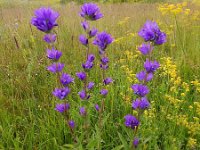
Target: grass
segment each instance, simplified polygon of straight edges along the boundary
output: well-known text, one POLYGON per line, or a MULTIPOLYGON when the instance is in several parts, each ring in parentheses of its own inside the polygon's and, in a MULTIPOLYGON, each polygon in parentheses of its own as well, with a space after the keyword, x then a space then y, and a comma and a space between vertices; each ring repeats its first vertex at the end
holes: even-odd
MULTIPOLYGON (((178 15, 176 16, 168 14, 163 16, 158 10, 158 4, 152 4, 138 3, 130 4, 126 3, 122 4, 100 4, 101 10, 104 14, 104 18, 91 24, 101 31, 105 30, 112 35, 118 41, 113 43, 107 50, 110 61, 110 67, 107 74, 112 77, 115 81, 109 88, 109 94, 105 102, 106 109, 103 114, 103 123, 102 128, 98 126, 98 116, 93 107, 94 103, 100 102, 100 98, 98 95, 101 85, 99 84, 94 90, 91 100, 88 102, 82 102, 76 93, 81 90, 82 84, 76 79, 77 84, 72 85, 72 93, 69 99, 71 106, 70 112, 77 125, 75 131, 77 142, 74 142, 65 121, 61 115, 54 110, 55 103, 59 101, 54 98, 51 93, 56 85, 56 77, 45 70, 49 63, 45 55, 46 44, 42 40, 43 35, 32 26, 30 26, 30 20, 34 10, 45 3, 35 3, 31 5, 27 3, 23 3, 23 5, 1 5, 0 20, 0 91, 0 149, 36 149, 81 149, 97 149, 118 150, 122 149, 129 150, 133 135, 132 131, 124 126, 124 116, 132 112, 130 101, 136 97, 133 94, 130 90, 130 86, 135 83, 134 77, 126 70, 130 70, 134 74, 142 69, 142 65, 144 58, 138 54, 136 46, 142 43, 142 39, 138 37, 137 33, 146 20, 156 20, 159 24, 162 30, 169 33, 168 38, 168 42, 162 46, 156 48, 154 57, 161 62, 161 68, 155 76, 154 80, 149 85, 151 92, 148 97, 152 104, 151 109, 144 114, 139 132, 141 141, 139 149, 200 149, 200 140, 199 124, 200 114, 198 110, 200 96, 197 85, 190 82, 200 78, 200 53, 199 49, 200 45, 200 20, 193 20, 195 12, 199 12, 199 6, 191 3, 186 6, 191 9, 191 15, 178 15), (88 108, 88 118, 90 126, 86 130, 84 126, 84 119, 79 116, 78 107, 86 104, 88 108), (183 86, 184 81, 189 87, 189 91, 185 92, 183 86), (168 61, 163 57, 170 57, 173 63, 167 66, 168 61), (170 75, 173 72, 177 73, 174 81, 170 75), (179 76, 181 79, 181 83, 176 83, 179 76), (173 71, 166 72, 167 67, 173 71), (185 97, 181 96, 181 93, 185 93, 185 97), (173 86, 176 90, 170 90, 173 86), (172 98, 166 97, 167 94, 172 98), (175 64, 176 69, 173 68, 175 64)), ((78 37, 83 31, 80 25, 81 19, 78 14, 81 7, 73 3, 65 5, 48 4, 61 13, 56 30, 58 37, 56 48, 62 51, 64 54, 60 60, 66 64, 65 71, 72 74, 75 78, 75 73, 81 70, 81 64, 84 59, 84 54, 85 48, 79 44, 78 37)), ((90 77, 96 83, 100 83, 101 79, 99 66, 95 65, 90 77)), ((91 51, 98 56, 98 52, 96 47, 92 46, 91 51)))

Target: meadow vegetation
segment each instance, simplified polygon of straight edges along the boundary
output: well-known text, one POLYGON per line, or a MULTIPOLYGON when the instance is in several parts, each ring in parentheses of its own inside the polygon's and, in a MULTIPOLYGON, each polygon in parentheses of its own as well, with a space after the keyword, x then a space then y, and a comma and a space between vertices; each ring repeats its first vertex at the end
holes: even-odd
MULTIPOLYGON (((111 34, 115 41, 107 48, 106 52, 110 60, 107 75, 113 78, 114 82, 108 86, 109 92, 105 100, 105 110, 102 114, 102 124, 98 127, 98 113, 94 108, 93 104, 100 101, 98 96, 101 84, 99 62, 96 61, 93 69, 90 73, 90 78, 98 85, 94 90, 89 103, 87 104, 89 109, 88 115, 89 127, 85 127, 84 118, 79 115, 79 108, 84 102, 79 99, 78 93, 82 86, 75 73, 81 71, 81 65, 85 58, 85 48, 79 42, 79 35, 84 33, 80 24, 82 20, 79 15, 80 9, 80 5, 73 3, 62 4, 52 1, 48 3, 44 1, 36 2, 11 3, 0 2, 0 103, 0 149, 23 149, 27 150, 38 149, 79 149, 128 150, 131 146, 133 133, 124 124, 124 115, 137 112, 131 109, 132 100, 136 98, 131 89, 131 85, 137 83, 136 73, 142 69, 144 60, 145 59, 138 50, 138 46, 142 43, 142 39, 138 36, 138 32, 143 25, 148 20, 152 20, 157 22, 161 30, 167 34, 167 42, 154 50, 154 58, 159 61, 161 65, 151 83, 148 84, 151 92, 148 96, 151 106, 148 110, 145 110, 141 122, 141 126, 139 130, 140 142, 138 149, 180 150, 181 149, 196 150, 200 149, 200 3, 197 1, 173 3, 120 3, 114 4, 108 3, 102 4, 98 4, 104 17, 96 22, 90 23, 100 31, 105 31, 111 34), (42 41, 44 34, 40 32, 34 27, 30 23, 34 10, 42 6, 50 6, 61 14, 58 20, 59 25, 55 30, 57 36, 56 49, 60 50, 63 54, 61 62, 65 63, 64 71, 70 73, 75 79, 76 84, 71 85, 71 94, 69 98, 71 103, 70 115, 76 123, 74 134, 76 137, 76 142, 70 132, 62 115, 54 110, 55 104, 58 100, 51 95, 56 85, 56 77, 47 71, 46 68, 51 62, 46 58, 46 49, 48 46, 42 41)), ((98 57, 98 49, 93 44, 90 49, 98 57)))

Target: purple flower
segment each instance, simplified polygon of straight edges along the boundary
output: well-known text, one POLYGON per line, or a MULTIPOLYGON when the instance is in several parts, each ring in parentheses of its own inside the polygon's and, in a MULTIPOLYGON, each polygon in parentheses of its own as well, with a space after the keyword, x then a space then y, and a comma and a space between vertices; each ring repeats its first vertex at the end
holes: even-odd
POLYGON ((139 139, 138 138, 134 138, 133 143, 133 144, 136 149, 139 143, 139 139))
POLYGON ((147 59, 144 64, 144 67, 148 73, 152 73, 156 71, 160 66, 160 64, 156 61, 150 61, 147 59))
POLYGON ((93 40, 93 44, 98 46, 100 48, 98 49, 104 50, 108 47, 107 46, 113 42, 113 39, 110 34, 108 34, 105 32, 100 32, 102 33, 98 33, 94 41, 93 40))
POLYGON ((135 109, 142 109, 142 110, 146 109, 150 107, 150 104, 146 97, 142 97, 141 99, 139 98, 132 102, 132 108, 135 109))
POLYGON ((82 67, 85 69, 91 69, 93 66, 94 65, 93 62, 88 61, 87 60, 85 64, 82 64, 82 67))
POLYGON ((63 87, 65 88, 59 88, 61 89, 57 88, 52 92, 53 95, 61 100, 62 100, 70 93, 70 89, 67 87, 63 87))
POLYGON ((97 34, 98 30, 94 28, 93 29, 89 31, 89 36, 92 37, 93 37, 97 34))
POLYGON ((103 17, 103 16, 100 11, 100 10, 96 4, 92 3, 84 3, 86 4, 82 5, 81 9, 80 16, 88 20, 97 20, 103 17))
POLYGON ((57 60, 62 56, 62 52, 59 51, 54 49, 53 47, 50 51, 50 49, 47 49, 47 57, 52 60, 57 60))
POLYGON ((144 109, 142 110, 149 108, 150 106, 150 104, 146 97, 142 97, 140 101, 140 106, 139 104, 140 109, 144 109))
POLYGON ((43 39, 44 41, 50 44, 50 43, 54 43, 56 40, 56 34, 55 34, 49 33, 51 34, 46 34, 43 39))
POLYGON ((79 112, 81 116, 86 116, 86 112, 87 114, 85 107, 80 107, 79 112))
POLYGON ((108 57, 105 57, 101 58, 101 60, 102 64, 106 65, 109 61, 108 57))
POLYGON ((148 21, 147 20, 143 27, 139 32, 138 34, 143 38, 144 38, 145 41, 154 41, 156 37, 156 33, 160 32, 160 30, 156 22, 148 21))
POLYGON ((89 99, 90 97, 90 95, 86 95, 86 91, 84 90, 83 90, 78 93, 80 98, 83 100, 85 99, 89 99))
POLYGON ((136 99, 136 100, 132 102, 132 107, 134 110, 139 108, 140 104, 140 99, 136 99))
POLYGON ((83 45, 87 46, 88 44, 88 39, 84 36, 86 35, 81 35, 79 36, 79 40, 83 45))
POLYGON ((60 78, 60 82, 64 85, 67 85, 73 82, 74 81, 74 77, 73 79, 69 74, 65 73, 64 72, 60 78))
POLYGON ((102 89, 100 92, 101 95, 106 96, 108 94, 108 90, 106 89, 102 89))
POLYGON ((86 97, 86 92, 87 91, 83 90, 78 93, 80 98, 83 99, 87 98, 86 97))
POLYGON ((159 45, 165 43, 166 41, 166 34, 163 32, 161 32, 156 22, 148 21, 146 21, 146 22, 141 30, 138 32, 139 36, 140 36, 146 41, 152 41, 159 45))
POLYGON ((69 110, 70 108, 70 104, 57 104, 55 110, 61 113, 62 113, 69 110))
POLYGON ((100 111, 100 108, 98 104, 94 104, 96 105, 94 106, 96 110, 96 111, 100 111))
POLYGON ((89 54, 87 60, 87 61, 92 62, 95 60, 95 56, 93 54, 89 54))
POLYGON ((105 65, 101 64, 100 63, 100 68, 104 70, 108 69, 109 68, 108 64, 105 65))
POLYGON ((153 73, 147 73, 146 71, 142 71, 138 73, 137 72, 136 76, 139 81, 144 81, 142 80, 147 81, 148 81, 152 80, 153 76, 153 73))
POLYGON ((155 44, 160 45, 168 41, 166 39, 166 34, 163 32, 159 32, 157 38, 155 40, 155 44))
POLYGON ((138 46, 139 51, 144 55, 150 54, 153 49, 153 45, 152 47, 150 43, 143 43, 139 48, 138 46))
POLYGON ((68 123, 69 127, 73 129, 75 126, 75 122, 72 120, 68 121, 68 123))
POLYGON ((83 21, 81 24, 81 25, 84 29, 85 31, 89 29, 89 25, 87 21, 83 21))
POLYGON ((95 83, 93 82, 89 82, 87 87, 88 89, 92 89, 94 87, 95 83))
POLYGON ((84 72, 79 72, 77 73, 76 74, 76 75, 79 79, 83 81, 84 80, 86 79, 86 73, 84 72))
POLYGON ((132 88, 135 94, 141 97, 143 97, 150 92, 149 91, 149 90, 147 86, 145 85, 139 84, 136 84, 132 85, 132 88))
POLYGON ((103 81, 105 85, 107 85, 113 82, 112 78, 108 77, 109 78, 104 79, 104 81, 103 81))
POLYGON ((124 117, 125 121, 125 123, 123 123, 127 126, 125 127, 131 127, 129 128, 135 129, 135 126, 136 128, 139 124, 139 122, 136 117, 133 116, 129 114, 124 117))
POLYGON ((64 66, 64 64, 60 63, 53 63, 53 64, 47 67, 47 70, 53 73, 60 72, 63 70, 64 66))
POLYGON ((50 30, 54 29, 52 28, 58 25, 56 22, 57 18, 59 17, 59 13, 56 12, 50 8, 48 8, 42 7, 34 11, 35 16, 32 18, 31 23, 33 25, 39 30, 43 32, 47 32, 46 33, 50 32, 50 30))

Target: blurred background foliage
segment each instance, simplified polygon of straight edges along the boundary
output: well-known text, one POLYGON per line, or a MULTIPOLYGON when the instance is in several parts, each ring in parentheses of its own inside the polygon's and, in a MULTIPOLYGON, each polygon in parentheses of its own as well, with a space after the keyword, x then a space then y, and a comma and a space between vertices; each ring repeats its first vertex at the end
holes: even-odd
MULTIPOLYGON (((50 4, 48 5, 57 4, 63 4, 70 3, 72 2, 81 4, 86 2, 90 2, 105 3, 123 3, 128 2, 133 3, 137 2, 146 3, 159 3, 174 2, 176 3, 186 1, 190 2, 192 0, 0 0, 0 7, 11 7, 17 5, 23 5, 28 3, 33 4, 50 4)), ((200 0, 195 0, 198 1, 200 0)))

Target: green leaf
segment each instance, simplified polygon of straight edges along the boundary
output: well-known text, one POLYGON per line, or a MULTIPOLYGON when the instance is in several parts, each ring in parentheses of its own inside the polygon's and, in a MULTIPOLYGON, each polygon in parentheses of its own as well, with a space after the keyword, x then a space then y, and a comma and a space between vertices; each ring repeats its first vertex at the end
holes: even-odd
POLYGON ((122 142, 124 149, 130 149, 128 147, 128 143, 127 142, 122 135, 118 132, 118 136, 119 136, 121 142, 122 142))
POLYGON ((121 146, 118 146, 112 149, 113 150, 120 150, 125 147, 123 145, 119 145, 121 146))

